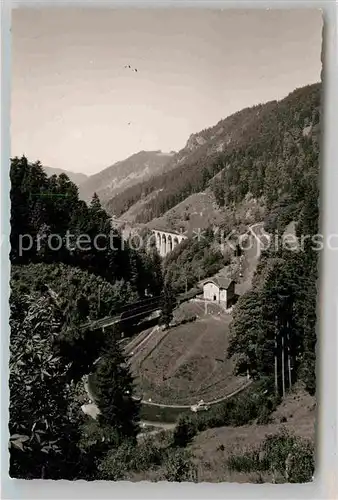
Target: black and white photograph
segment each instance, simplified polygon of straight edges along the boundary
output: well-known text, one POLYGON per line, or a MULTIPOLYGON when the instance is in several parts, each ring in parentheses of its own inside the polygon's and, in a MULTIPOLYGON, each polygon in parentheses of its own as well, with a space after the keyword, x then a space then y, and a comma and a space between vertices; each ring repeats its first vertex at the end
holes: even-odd
POLYGON ((314 480, 316 465, 317 422, 316 357, 319 265, 322 249, 331 244, 320 232, 320 172, 323 113, 322 100, 322 50, 323 18, 321 9, 91 8, 14 8, 11 21, 10 242, 9 475, 18 479, 152 482, 235 483, 308 483, 314 480))

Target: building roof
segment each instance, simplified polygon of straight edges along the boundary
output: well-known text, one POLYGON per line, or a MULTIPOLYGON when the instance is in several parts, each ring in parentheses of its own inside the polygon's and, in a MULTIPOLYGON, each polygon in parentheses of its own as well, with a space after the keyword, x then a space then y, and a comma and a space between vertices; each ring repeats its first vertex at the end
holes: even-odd
POLYGON ((234 281, 234 280, 222 276, 218 276, 218 277, 209 278, 207 279, 203 282, 203 286, 207 283, 211 282, 213 283, 220 288, 224 289, 228 289, 230 286, 234 281))

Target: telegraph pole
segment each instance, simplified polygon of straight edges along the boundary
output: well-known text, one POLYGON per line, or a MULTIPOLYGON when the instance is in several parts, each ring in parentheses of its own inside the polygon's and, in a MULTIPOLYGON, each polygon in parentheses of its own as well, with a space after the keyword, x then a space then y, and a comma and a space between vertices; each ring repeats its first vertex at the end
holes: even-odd
POLYGON ((291 390, 292 385, 291 370, 291 364, 290 347, 290 339, 289 330, 287 333, 287 339, 288 347, 287 351, 288 353, 288 373, 289 387, 291 390))
POLYGON ((282 332, 282 370, 282 387, 283 397, 285 397, 285 363, 284 359, 285 355, 284 334, 284 332, 282 332))
MULTIPOLYGON (((287 348, 288 352, 287 358, 287 362, 289 368, 290 365, 289 348, 289 303, 290 296, 287 294, 277 294, 282 301, 282 322, 281 326, 282 330, 281 332, 282 336, 281 340, 282 344, 281 349, 282 379, 282 392, 284 398, 285 396, 285 337, 286 333, 288 342, 287 348)), ((289 372, 289 387, 291 382, 290 376, 291 370, 289 372)))
POLYGON ((278 395, 278 364, 277 359, 278 341, 277 343, 278 327, 277 316, 275 316, 275 347, 274 364, 274 368, 275 388, 275 393, 277 397, 278 395))
MULTIPOLYGON (((288 358, 287 362, 288 366, 288 373, 289 389, 291 389, 292 385, 291 365, 291 357, 290 338, 290 319, 288 316, 287 321, 287 348, 288 358)), ((291 313, 291 317, 292 317, 293 307, 293 303, 290 303, 288 309, 288 313, 291 313)))

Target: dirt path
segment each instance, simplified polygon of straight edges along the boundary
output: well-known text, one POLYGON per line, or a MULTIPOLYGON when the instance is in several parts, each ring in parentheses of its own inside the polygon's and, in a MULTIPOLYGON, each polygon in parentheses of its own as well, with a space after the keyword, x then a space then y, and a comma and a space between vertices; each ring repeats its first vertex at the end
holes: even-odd
POLYGON ((268 243, 263 228, 265 224, 261 222, 251 225, 248 230, 247 233, 250 239, 250 247, 246 250, 244 250, 243 273, 243 277, 240 283, 236 284, 236 293, 241 296, 251 288, 252 284, 252 280, 258 263, 260 258, 261 252, 265 247, 268 243))
POLYGON ((142 420, 141 423, 152 427, 156 427, 161 430, 165 429, 166 430, 171 430, 175 428, 176 424, 174 423, 156 422, 154 422, 146 420, 142 420))
MULTIPOLYGON (((241 392, 251 385, 252 381, 247 381, 247 382, 237 389, 229 394, 217 399, 210 401, 205 401, 205 405, 211 406, 222 402, 232 397, 241 392)), ((151 406, 155 406, 161 408, 169 408, 182 409, 182 410, 191 408, 191 405, 173 405, 151 402, 150 402, 146 400, 141 400, 142 404, 151 406)))

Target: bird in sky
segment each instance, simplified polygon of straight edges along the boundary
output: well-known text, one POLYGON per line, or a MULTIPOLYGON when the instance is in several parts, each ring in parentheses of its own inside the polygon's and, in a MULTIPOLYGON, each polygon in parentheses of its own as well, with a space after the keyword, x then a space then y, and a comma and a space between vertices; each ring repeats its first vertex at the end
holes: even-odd
POLYGON ((136 68, 132 68, 131 65, 125 65, 124 68, 126 69, 130 69, 135 72, 138 72, 138 69, 136 68))

